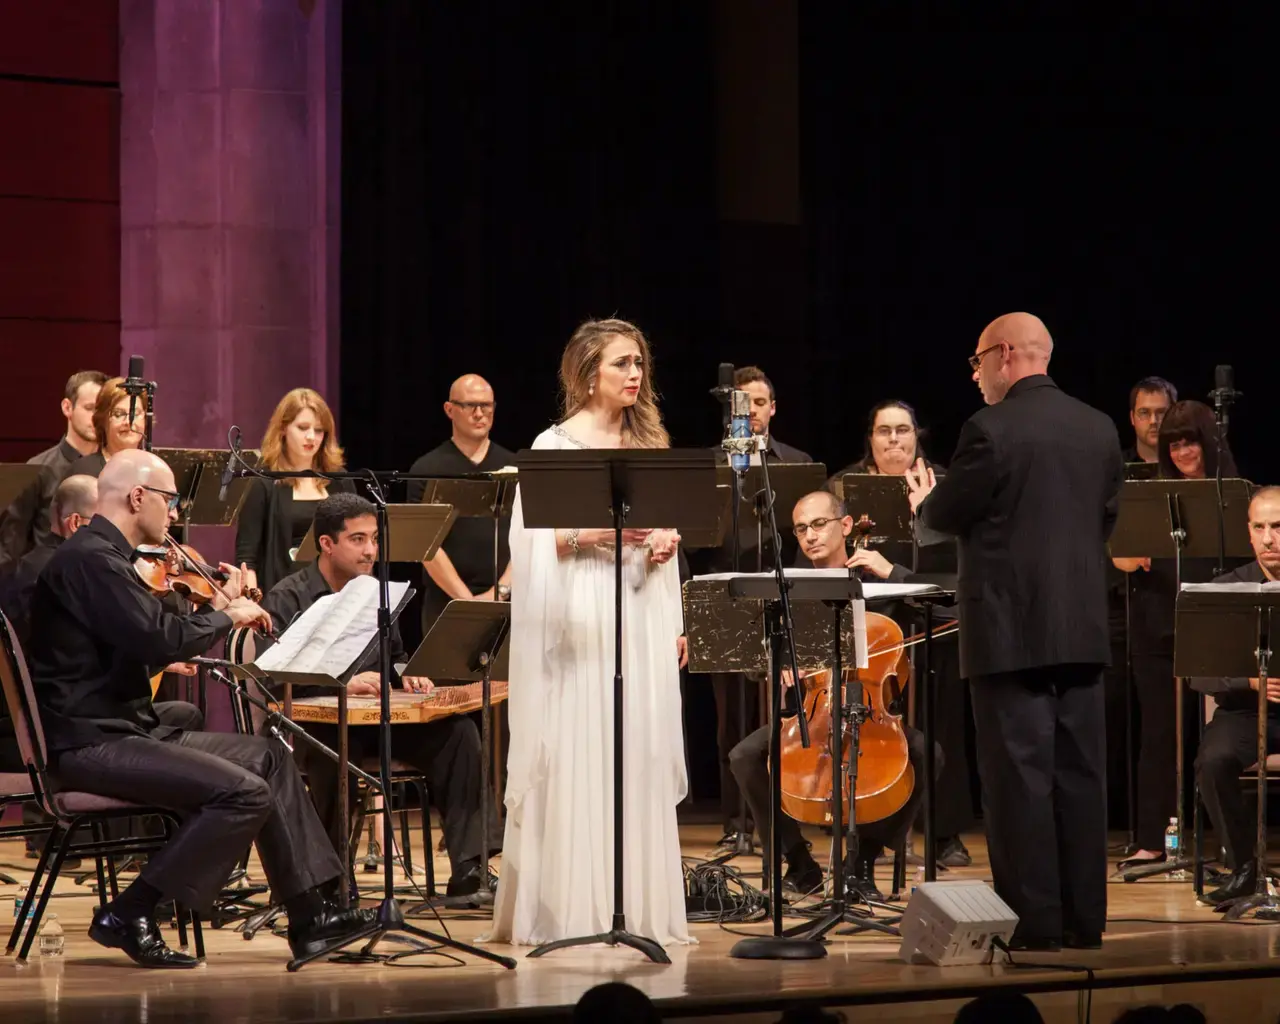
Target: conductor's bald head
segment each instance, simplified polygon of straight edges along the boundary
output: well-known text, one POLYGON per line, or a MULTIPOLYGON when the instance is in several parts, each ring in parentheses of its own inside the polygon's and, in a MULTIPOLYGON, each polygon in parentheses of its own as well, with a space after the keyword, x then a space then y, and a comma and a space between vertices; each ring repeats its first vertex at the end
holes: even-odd
POLYGON ((116 525, 133 547, 161 544, 169 524, 176 516, 176 508, 169 505, 177 496, 172 472, 165 462, 150 452, 128 448, 114 454, 103 469, 98 479, 98 512, 116 525))
POLYGON ((1003 315, 990 323, 980 335, 974 355, 970 358, 974 381, 978 384, 987 404, 996 404, 1004 398, 1013 384, 1024 377, 1046 373, 1053 349, 1053 341, 1043 322, 1031 313, 1016 312, 1003 315))

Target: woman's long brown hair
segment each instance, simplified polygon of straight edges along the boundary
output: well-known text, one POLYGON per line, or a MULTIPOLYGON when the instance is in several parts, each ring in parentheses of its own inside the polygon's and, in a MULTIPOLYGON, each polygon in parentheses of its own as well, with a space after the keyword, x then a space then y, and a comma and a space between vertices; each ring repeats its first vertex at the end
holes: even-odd
POLYGON ((261 444, 259 465, 264 469, 275 472, 302 467, 285 465, 285 432, 287 427, 305 408, 313 411, 324 434, 324 441, 316 455, 313 467, 318 472, 338 471, 344 469, 344 453, 337 440, 333 414, 321 395, 310 388, 295 388, 287 393, 277 405, 270 419, 261 444))
POLYGON ((622 446, 634 448, 668 448, 670 440, 658 410, 653 379, 653 362, 647 339, 638 327, 621 319, 588 320, 577 328, 565 348, 560 369, 560 383, 562 395, 562 423, 588 405, 603 352, 612 337, 621 337, 635 342, 640 351, 643 370, 640 388, 634 406, 623 410, 622 446))

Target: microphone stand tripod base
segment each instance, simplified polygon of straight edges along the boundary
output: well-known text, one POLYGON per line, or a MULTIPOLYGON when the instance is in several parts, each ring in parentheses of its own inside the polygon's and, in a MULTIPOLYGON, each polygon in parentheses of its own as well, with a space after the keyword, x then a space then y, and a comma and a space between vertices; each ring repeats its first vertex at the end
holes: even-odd
POLYGON ((785 934, 780 936, 756 936, 742 939, 731 948, 729 955, 734 958, 753 960, 806 960, 821 959, 827 956, 826 944, 820 940, 789 936, 785 934))
POLYGON ((641 952, 652 962, 663 964, 670 964, 671 960, 661 945, 654 940, 627 932, 623 926, 626 922, 615 922, 615 928, 607 932, 591 936, 585 936, 552 941, 536 948, 527 954, 527 958, 537 958, 559 949, 596 944, 603 944, 611 946, 623 945, 641 952))

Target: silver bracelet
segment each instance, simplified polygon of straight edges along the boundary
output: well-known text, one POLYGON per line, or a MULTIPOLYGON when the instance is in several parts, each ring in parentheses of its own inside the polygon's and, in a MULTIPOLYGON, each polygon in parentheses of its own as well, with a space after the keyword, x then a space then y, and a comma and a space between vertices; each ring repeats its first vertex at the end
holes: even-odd
POLYGON ((580 554, 579 536, 580 532, 579 527, 568 530, 566 537, 566 543, 575 556, 580 554))

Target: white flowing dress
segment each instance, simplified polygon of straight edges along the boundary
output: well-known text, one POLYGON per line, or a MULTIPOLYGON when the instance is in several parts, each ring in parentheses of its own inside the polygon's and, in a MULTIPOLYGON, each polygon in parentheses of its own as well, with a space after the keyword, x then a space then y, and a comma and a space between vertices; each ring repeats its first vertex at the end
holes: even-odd
MULTIPOLYGON (((615 572, 611 549, 584 548, 578 556, 558 558, 552 529, 525 529, 519 492, 511 520, 512 618, 508 705, 510 721, 505 838, 490 940, 530 944, 609 931, 613 912, 613 709, 615 572)), ((687 793, 677 655, 682 622, 677 560, 654 567, 639 549, 627 547, 624 554, 623 591, 625 916, 628 931, 668 944, 689 942, 675 806, 687 793)), ((534 440, 535 450, 584 447, 555 426, 534 440)))

